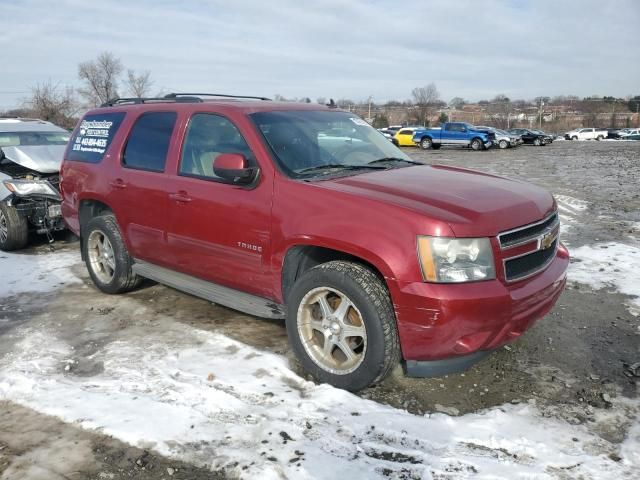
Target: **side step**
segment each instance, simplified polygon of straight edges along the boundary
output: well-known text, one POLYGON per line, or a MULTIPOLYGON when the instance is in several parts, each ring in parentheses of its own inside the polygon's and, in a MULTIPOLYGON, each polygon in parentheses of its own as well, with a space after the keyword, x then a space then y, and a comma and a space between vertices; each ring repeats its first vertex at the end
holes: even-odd
POLYGON ((141 276, 158 282, 181 291, 248 314, 264 318, 285 319, 285 307, 270 300, 206 281, 140 260, 134 259, 135 263, 132 267, 133 272, 141 276))

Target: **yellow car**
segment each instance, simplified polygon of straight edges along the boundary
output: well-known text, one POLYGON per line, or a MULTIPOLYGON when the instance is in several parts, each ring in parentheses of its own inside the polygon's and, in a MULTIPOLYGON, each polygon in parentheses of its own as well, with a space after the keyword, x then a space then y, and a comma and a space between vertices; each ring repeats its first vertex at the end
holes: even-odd
POLYGON ((392 142, 397 146, 403 147, 410 146, 414 147, 418 145, 413 142, 413 136, 416 128, 412 127, 405 127, 397 131, 393 137, 392 142))

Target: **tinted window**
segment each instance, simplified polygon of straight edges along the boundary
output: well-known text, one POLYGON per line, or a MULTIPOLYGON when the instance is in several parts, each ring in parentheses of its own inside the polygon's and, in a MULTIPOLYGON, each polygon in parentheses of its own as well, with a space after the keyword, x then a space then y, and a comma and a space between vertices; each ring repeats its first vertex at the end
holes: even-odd
POLYGON ((411 130, 403 130, 398 133, 398 135, 412 135, 413 133, 413 131, 411 130))
POLYGON ((137 120, 132 129, 124 151, 122 162, 126 167, 160 172, 164 170, 168 150, 177 115, 175 112, 151 112, 143 115, 137 120))
POLYGON ((114 112, 110 113, 103 113, 85 116, 78 127, 77 130, 70 143, 70 147, 66 159, 74 161, 82 161, 92 163, 97 163, 101 161, 105 152, 108 148, 117 132, 125 116, 125 112, 114 112))
POLYGON ((182 153, 179 171, 179 175, 200 177, 210 179, 220 179, 213 171, 213 160, 222 153, 239 153, 245 156, 251 164, 255 164, 254 157, 249 147, 237 128, 227 119, 221 116, 212 114, 195 114, 190 121, 182 153))
POLYGON ((457 132, 461 132, 464 130, 464 126, 460 124, 448 124, 445 130, 457 132))

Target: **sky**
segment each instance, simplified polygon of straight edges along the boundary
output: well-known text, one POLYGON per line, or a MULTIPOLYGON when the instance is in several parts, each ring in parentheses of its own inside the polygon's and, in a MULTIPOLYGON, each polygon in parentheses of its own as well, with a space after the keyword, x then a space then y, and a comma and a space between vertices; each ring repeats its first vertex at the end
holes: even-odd
POLYGON ((504 94, 513 99, 566 94, 623 96, 640 94, 640 64, 637 60, 637 47, 640 36, 640 1, 560 0, 468 0, 448 1, 406 0, 401 3, 377 0, 271 0, 221 0, 102 0, 90 2, 83 0, 2 0, 2 26, 0 33, 0 109, 18 106, 33 86, 50 81, 56 84, 78 86, 77 63, 95 58, 101 51, 110 51, 121 59, 126 68, 151 71, 155 91, 197 91, 253 95, 364 100, 372 95, 374 102, 409 99, 413 88, 434 82, 445 101, 457 96, 473 101, 504 94))

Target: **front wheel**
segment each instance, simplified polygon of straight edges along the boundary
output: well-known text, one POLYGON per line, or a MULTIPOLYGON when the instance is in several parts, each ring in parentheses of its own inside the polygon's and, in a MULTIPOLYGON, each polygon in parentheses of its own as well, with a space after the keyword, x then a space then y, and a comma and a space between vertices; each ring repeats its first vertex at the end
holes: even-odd
POLYGON ((482 139, 477 138, 475 139, 473 139, 471 143, 471 147, 474 151, 478 151, 483 149, 483 144, 481 140, 482 139))
POLYGON ((342 261, 332 261, 310 269, 295 283, 287 303, 287 330, 292 347, 303 366, 316 380, 347 390, 356 391, 376 383, 385 378, 400 361, 400 349, 393 307, 386 287, 381 279, 370 269, 357 263, 342 261))
POLYGON ((433 144, 432 140, 428 137, 425 137, 421 139, 420 143, 420 147, 425 150, 432 148, 433 144))
POLYGON ((534 145, 537 146, 541 146, 542 144, 541 140, 538 138, 537 137, 534 141, 534 145))
POLYGON ((505 140, 501 140, 499 143, 499 147, 500 149, 504 149, 508 148, 509 145, 507 141, 505 140))
POLYGON ((26 218, 20 215, 15 207, 6 205, 4 202, 0 202, 0 250, 7 251, 17 250, 25 247, 28 242, 28 222, 26 218))
POLYGON ((82 244, 83 254, 88 271, 94 283, 102 292, 112 294, 122 293, 133 289, 141 283, 142 278, 133 273, 132 268, 133 261, 129 255, 114 216, 110 214, 91 218, 83 232, 83 240, 82 244))

